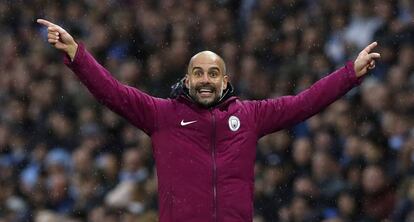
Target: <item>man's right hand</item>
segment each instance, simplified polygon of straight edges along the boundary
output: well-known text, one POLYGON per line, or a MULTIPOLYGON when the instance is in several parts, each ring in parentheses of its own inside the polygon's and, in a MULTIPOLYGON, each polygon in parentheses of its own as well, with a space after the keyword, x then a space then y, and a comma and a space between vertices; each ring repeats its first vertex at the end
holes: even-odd
POLYGON ((70 34, 65 30, 59 26, 46 20, 42 19, 37 19, 37 22, 47 27, 48 33, 48 42, 53 45, 56 49, 62 50, 63 52, 67 53, 71 60, 72 62, 74 58, 78 47, 78 45, 70 34))

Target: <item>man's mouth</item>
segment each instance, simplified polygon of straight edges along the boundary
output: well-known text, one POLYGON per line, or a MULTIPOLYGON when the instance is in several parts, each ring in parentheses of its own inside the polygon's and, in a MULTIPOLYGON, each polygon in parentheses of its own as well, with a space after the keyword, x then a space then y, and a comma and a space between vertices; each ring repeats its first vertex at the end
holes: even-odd
POLYGON ((197 91, 200 96, 203 97, 209 97, 213 95, 214 91, 211 87, 200 87, 197 91))

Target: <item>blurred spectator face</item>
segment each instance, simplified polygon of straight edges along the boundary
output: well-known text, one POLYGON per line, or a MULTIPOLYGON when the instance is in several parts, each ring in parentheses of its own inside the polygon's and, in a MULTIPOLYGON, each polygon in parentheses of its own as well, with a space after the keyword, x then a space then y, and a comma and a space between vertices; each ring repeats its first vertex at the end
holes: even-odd
POLYGON ((65 199, 67 197, 68 189, 68 181, 66 177, 62 174, 54 174, 49 177, 49 197, 53 204, 61 201, 65 199))
POLYGON ((362 171, 361 166, 355 165, 353 165, 349 167, 346 173, 346 177, 347 183, 351 185, 353 187, 357 187, 361 185, 361 183, 362 171))
MULTIPOLYGON (((307 27, 304 31, 303 35, 302 44, 302 49, 308 51, 312 51, 320 49, 323 45, 322 42, 323 38, 321 38, 321 31, 314 27, 307 27)), ((318 62, 322 63, 323 61, 319 60, 322 59, 317 57, 315 58, 319 61, 318 62)))
POLYGON ((398 56, 399 54, 398 60, 399 66, 406 70, 412 70, 414 66, 412 62, 412 60, 414 57, 414 48, 412 45, 406 44, 401 47, 398 56))
POLYGON ((315 184, 312 180, 311 177, 303 176, 295 179, 294 184, 294 193, 297 194, 304 195, 308 197, 312 197, 314 198, 318 196, 318 189, 315 184))
POLYGON ((386 179, 383 171, 380 167, 372 165, 365 168, 363 172, 363 176, 362 185, 364 192, 365 192, 369 194, 374 194, 382 190, 386 185, 386 179))
POLYGON ((318 181, 324 180, 329 178, 334 166, 332 158, 326 153, 322 152, 318 152, 313 156, 312 163, 312 174, 314 178, 318 181))
POLYGON ((258 66, 257 61, 254 57, 250 56, 244 56, 241 60, 241 77, 243 80, 248 82, 251 81, 253 74, 257 72, 257 68, 258 66))
POLYGON ((237 45, 235 43, 231 42, 227 42, 222 45, 222 52, 224 60, 228 62, 229 61, 235 60, 237 57, 238 52, 237 45))
POLYGON ((139 142, 138 140, 139 136, 139 132, 137 129, 130 125, 126 125, 128 126, 123 127, 122 135, 122 139, 126 145, 131 145, 135 144, 139 142))
POLYGON ((388 79, 388 83, 392 89, 400 89, 408 83, 407 80, 407 72, 405 72, 401 66, 394 66, 389 69, 387 77, 388 79))
POLYGON ((293 159, 295 163, 296 164, 300 166, 306 166, 310 163, 312 152, 311 142, 309 138, 308 138, 302 137, 304 138, 300 138, 294 141, 293 146, 293 159))
POLYGON ((288 36, 295 36, 295 35, 297 31, 298 24, 294 16, 288 16, 283 20, 282 27, 282 32, 288 36))
POLYGON ((123 169, 126 171, 130 172, 134 172, 138 170, 143 166, 142 155, 140 151, 137 149, 133 148, 126 151, 123 156, 123 165, 124 163, 123 169))
POLYGON ((103 48, 108 45, 109 45, 110 39, 108 36, 108 30, 106 27, 99 23, 100 24, 95 24, 92 26, 90 26, 91 30, 90 32, 90 36, 88 39, 87 45, 92 49, 97 50, 99 50, 103 48))
POLYGON ((364 103, 373 111, 383 111, 386 107, 387 109, 388 102, 389 90, 387 86, 382 83, 372 79, 365 81, 362 85, 362 98, 364 103))
POLYGON ((213 46, 213 44, 217 41, 218 35, 218 28, 216 23, 210 20, 209 20, 202 26, 201 35, 202 42, 203 41, 206 45, 213 46))
MULTIPOLYGON (((344 15, 342 14, 334 14, 330 20, 330 27, 334 30, 335 30, 339 31, 344 29, 346 24, 346 19, 344 15)), ((331 1, 334 2, 336 1, 331 1)))
POLYGON ((361 156, 361 142, 358 136, 353 135, 346 138, 344 149, 344 154, 347 158, 352 159, 356 159, 361 156))
POLYGON ((383 131, 387 136, 404 135, 409 132, 410 128, 410 119, 397 113, 390 111, 388 112, 384 112, 383 117, 381 124, 383 131))
POLYGON ((328 131, 324 130, 320 130, 316 132, 316 133, 314 141, 314 146, 316 150, 321 151, 328 151, 332 149, 333 138, 332 137, 328 131))
POLYGON ((80 124, 83 124, 95 122, 97 118, 96 115, 96 111, 91 107, 84 107, 79 111, 79 115, 78 119, 80 124))
POLYGON ((267 136, 266 138, 266 142, 272 151, 281 152, 287 151, 291 143, 291 141, 287 131, 280 131, 275 133, 274 133, 267 136))
POLYGON ((98 207, 94 208, 88 216, 88 221, 95 222, 99 222, 104 221, 104 216, 105 218, 104 212, 104 208, 102 207, 98 207))
POLYGON ((307 201, 302 197, 296 196, 292 201, 290 208, 292 216, 293 221, 304 221, 306 216, 309 212, 310 211, 310 207, 307 201))
POLYGON ((197 1, 196 5, 195 6, 195 14, 201 18, 204 19, 209 17, 211 10, 211 8, 209 4, 209 1, 204 0, 202 1, 197 1))
POLYGON ((354 16, 358 16, 365 17, 365 16, 369 15, 370 11, 366 2, 367 1, 361 0, 353 0, 351 4, 352 10, 352 11, 354 14, 354 16))
POLYGON ((165 56, 169 59, 167 60, 168 64, 168 67, 171 68, 177 67, 181 72, 181 67, 184 67, 186 64, 189 50, 188 49, 188 45, 186 41, 182 40, 177 40, 179 41, 174 41, 169 49, 167 55, 165 56))
POLYGON ((11 100, 13 101, 9 102, 5 115, 7 119, 11 121, 16 123, 21 122, 25 119, 26 115, 26 109, 25 105, 21 102, 17 100, 11 100))
POLYGON ((376 15, 380 17, 384 20, 386 21, 392 18, 393 16, 393 9, 392 2, 387 0, 380 0, 375 2, 375 7, 373 8, 376 15))
POLYGON ((98 190, 99 185, 100 185, 98 181, 93 175, 89 175, 82 178, 80 178, 78 190, 79 192, 79 199, 81 199, 86 200, 91 199, 97 194, 99 189, 98 190))
POLYGON ((245 41, 243 43, 243 48, 245 53, 252 54, 256 52, 254 51, 258 51, 265 47, 266 41, 270 34, 269 35, 269 30, 265 23, 262 19, 258 17, 255 17, 250 19, 249 24, 248 22, 249 28, 248 26, 249 32, 245 34, 247 34, 245 41))
POLYGON ((120 69, 119 74, 120 72, 120 81, 128 85, 133 86, 137 83, 139 82, 141 74, 141 69, 137 63, 133 61, 128 61, 123 63, 122 63, 119 69, 120 69))
POLYGON ((153 54, 149 57, 148 62, 148 69, 149 77, 154 80, 161 80, 163 71, 162 70, 162 61, 161 57, 157 54, 153 54))
POLYGON ((146 38, 149 42, 152 45, 157 46, 161 46, 165 41, 164 36, 165 38, 164 32, 166 27, 166 23, 165 18, 166 17, 160 16, 155 12, 151 10, 140 10, 136 15, 136 21, 139 25, 146 38))
POLYGON ((53 133, 59 138, 71 137, 70 136, 70 135, 72 131, 72 126, 71 122, 68 117, 65 116, 56 112, 52 112, 54 113, 50 114, 48 121, 49 126, 53 133))
POLYGON ((282 184, 286 175, 285 176, 284 170, 282 166, 273 166, 265 169, 264 177, 264 181, 265 189, 269 189, 273 190, 277 185, 282 184))
POLYGON ((82 136, 81 143, 80 147, 84 148, 90 151, 100 150, 99 149, 105 142, 104 132, 102 132, 101 126, 95 123, 88 123, 90 124, 85 124, 81 125, 80 130, 80 132, 82 136))
POLYGON ((41 82, 36 82, 32 84, 30 88, 31 90, 31 98, 33 103, 35 103, 39 105, 43 108, 47 108, 54 102, 56 93, 56 88, 55 88, 57 84, 51 81, 43 81, 41 82))
MULTIPOLYGON (((319 76, 322 75, 326 75, 324 74, 329 73, 330 68, 331 70, 330 63, 326 56, 320 53, 315 53, 317 54, 312 55, 310 59, 311 72, 319 76)), ((321 43, 311 43, 314 45, 323 44, 321 43)), ((318 37, 320 36, 315 36, 318 37)), ((312 40, 307 40, 310 41, 312 40)))
POLYGON ((225 72, 225 65, 219 56, 211 52, 203 52, 194 56, 191 60, 188 67, 188 71, 185 82, 186 86, 189 90, 190 96, 198 103, 203 106, 207 107, 219 100, 227 86, 228 78, 225 72))
POLYGON ((16 92, 18 94, 23 95, 28 92, 28 87, 30 82, 30 78, 29 73, 31 73, 32 70, 29 71, 29 70, 25 64, 26 63, 19 63, 13 68, 15 68, 12 72, 13 77, 13 81, 11 83, 13 88, 16 92))
POLYGON ((379 163, 382 159, 384 156, 384 154, 381 148, 376 145, 371 141, 367 140, 364 140, 362 143, 362 148, 363 146, 362 153, 363 151, 363 156, 366 162, 371 163, 379 163))
POLYGON ((337 206, 338 210, 342 216, 349 217, 347 216, 352 216, 355 212, 357 205, 356 207, 356 202, 355 197, 348 193, 341 193, 338 198, 337 202, 337 206))
POLYGON ((92 158, 89 150, 78 148, 72 155, 72 160, 73 164, 72 164, 75 169, 76 172, 86 172, 92 169, 90 165, 92 161, 92 158))
POLYGON ((98 168, 102 169, 105 175, 105 177, 109 179, 109 180, 114 179, 117 177, 118 171, 118 165, 116 156, 114 154, 110 154, 108 153, 99 157, 99 158, 97 161, 98 168))

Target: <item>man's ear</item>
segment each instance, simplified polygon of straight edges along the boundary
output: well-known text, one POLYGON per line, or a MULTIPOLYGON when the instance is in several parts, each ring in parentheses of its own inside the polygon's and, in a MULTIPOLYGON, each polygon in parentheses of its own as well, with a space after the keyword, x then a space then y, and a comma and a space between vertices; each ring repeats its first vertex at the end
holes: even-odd
POLYGON ((184 82, 187 89, 189 89, 189 75, 187 74, 186 73, 184 82))
POLYGON ((227 89, 227 85, 229 80, 228 77, 227 73, 225 76, 224 74, 223 81, 223 85, 224 83, 223 90, 223 91, 227 89))

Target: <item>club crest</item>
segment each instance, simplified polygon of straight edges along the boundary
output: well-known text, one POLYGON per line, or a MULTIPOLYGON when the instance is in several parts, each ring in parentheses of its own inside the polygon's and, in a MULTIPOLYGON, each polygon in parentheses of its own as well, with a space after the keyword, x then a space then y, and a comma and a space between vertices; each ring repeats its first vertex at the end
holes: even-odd
POLYGON ((230 130, 235 131, 237 131, 240 127, 240 122, 239 118, 235 116, 231 116, 228 121, 230 130))

